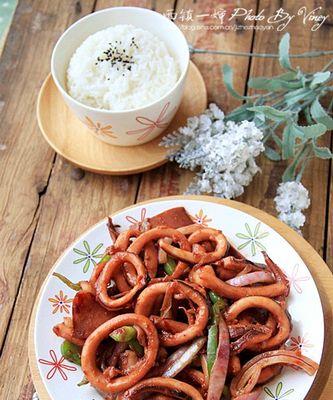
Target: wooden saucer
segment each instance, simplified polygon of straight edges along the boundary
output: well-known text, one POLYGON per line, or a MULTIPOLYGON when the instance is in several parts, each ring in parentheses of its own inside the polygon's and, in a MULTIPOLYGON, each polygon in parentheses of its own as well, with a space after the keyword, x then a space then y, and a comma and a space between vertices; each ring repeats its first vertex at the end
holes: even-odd
POLYGON ((74 115, 65 103, 50 74, 44 82, 39 93, 37 108, 37 118, 42 134, 50 146, 59 154, 70 162, 83 169, 97 173, 113 175, 122 175, 138 173, 152 169, 161 165, 167 161, 166 157, 167 149, 159 146, 162 137, 185 124, 187 118, 202 113, 207 106, 207 94, 205 84, 198 68, 191 61, 190 63, 183 100, 177 113, 167 129, 158 137, 152 141, 139 146, 127 147, 112 146, 99 140, 90 133, 88 128, 74 115))

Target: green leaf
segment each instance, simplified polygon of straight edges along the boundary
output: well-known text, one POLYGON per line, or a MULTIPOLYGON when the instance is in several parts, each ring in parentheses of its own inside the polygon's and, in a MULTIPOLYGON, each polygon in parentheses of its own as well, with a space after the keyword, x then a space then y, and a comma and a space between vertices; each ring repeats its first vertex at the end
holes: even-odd
POLYGON ((243 100, 248 98, 247 96, 243 96, 237 93, 234 88, 233 85, 233 71, 231 67, 229 65, 225 64, 223 67, 222 72, 223 70, 223 77, 225 85, 227 88, 227 89, 231 95, 238 99, 243 100))
POLYGON ((297 165, 297 159, 293 159, 295 160, 290 164, 289 165, 286 169, 282 177, 282 182, 286 182, 295 180, 295 173, 297 165))
POLYGON ((278 77, 273 78, 257 77, 258 78, 253 78, 249 79, 248 84, 249 87, 260 90, 264 90, 276 92, 286 89, 290 90, 293 89, 297 89, 302 87, 302 82, 299 80, 288 81, 278 77))
POLYGON ((300 72, 302 71, 297 71, 297 72, 293 70, 294 71, 289 71, 282 74, 277 77, 281 79, 282 80, 289 81, 297 79, 299 79, 303 76, 305 76, 300 72))
POLYGON ((314 73, 312 82, 310 83, 310 87, 311 89, 315 88, 315 86, 328 80, 330 76, 330 71, 327 71, 323 72, 318 72, 314 73))
POLYGON ((248 111, 249 104, 243 104, 235 109, 226 116, 226 120, 229 121, 240 122, 244 120, 248 120, 250 121, 253 119, 254 115, 252 112, 248 111))
POLYGON ((282 141, 278 135, 274 133, 273 132, 272 137, 273 141, 277 144, 280 149, 282 146, 282 141))
POLYGON ((325 147, 320 147, 316 146, 315 142, 313 140, 313 151, 316 156, 322 159, 329 159, 333 158, 333 155, 329 148, 325 147))
POLYGON ((329 116, 320 103, 318 97, 312 103, 310 108, 310 112, 312 117, 316 122, 324 124, 328 129, 333 129, 333 118, 329 116))
POLYGON ((261 124, 265 122, 265 115, 263 113, 257 112, 259 113, 256 113, 254 118, 253 121, 257 126, 261 125, 263 125, 261 124))
POLYGON ((272 148, 266 145, 265 148, 265 154, 270 160, 275 161, 280 161, 281 159, 281 157, 279 153, 272 148))
POLYGON ((295 147, 296 137, 294 133, 294 131, 291 124, 287 124, 284 128, 282 138, 283 136, 282 151, 282 159, 286 160, 287 159, 294 157, 295 153, 295 147))
POLYGON ((286 120, 292 116, 292 113, 289 111, 284 111, 278 110, 270 106, 255 106, 253 107, 249 107, 248 110, 257 113, 262 113, 269 119, 274 121, 279 122, 286 120))
POLYGON ((314 139, 319 137, 323 135, 327 130, 326 126, 325 125, 321 123, 316 123, 318 124, 315 124, 307 126, 301 126, 297 125, 297 129, 303 132, 305 138, 308 139, 314 139))
POLYGON ((286 104, 289 106, 290 106, 302 100, 308 96, 308 95, 313 93, 312 90, 305 88, 302 88, 291 91, 284 96, 286 104))
POLYGON ((279 44, 279 60, 281 67, 286 69, 289 70, 294 71, 294 70, 291 65, 289 57, 290 37, 290 33, 286 33, 282 38, 279 44))

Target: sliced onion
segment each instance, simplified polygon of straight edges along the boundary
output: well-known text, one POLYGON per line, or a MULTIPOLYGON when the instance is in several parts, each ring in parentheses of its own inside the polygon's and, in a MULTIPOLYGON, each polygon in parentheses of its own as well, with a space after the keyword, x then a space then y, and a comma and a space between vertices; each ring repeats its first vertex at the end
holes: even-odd
POLYGON ((170 356, 166 362, 167 367, 161 376, 170 378, 174 377, 187 366, 192 362, 203 346, 206 342, 206 338, 200 337, 192 342, 192 344, 185 346, 183 346, 170 356))
MULTIPOLYGON (((167 263, 168 256, 166 252, 161 248, 159 246, 158 251, 158 262, 159 264, 163 264, 167 263)), ((164 240, 164 241, 170 244, 172 243, 172 239, 167 237, 162 239, 164 240)))
POLYGON ((246 286, 257 283, 273 283, 275 280, 273 276, 270 272, 264 271, 257 271, 249 273, 243 275, 239 275, 233 278, 226 281, 226 283, 227 283, 233 286, 246 286))
POLYGON ((250 393, 241 395, 236 397, 233 397, 233 400, 257 400, 262 392, 262 390, 263 389, 259 388, 254 391, 250 393))
POLYGON ((230 351, 230 344, 228 328, 224 320, 221 315, 219 322, 218 329, 219 327, 218 344, 216 358, 212 368, 209 383, 208 393, 207 396, 207 400, 220 400, 223 390, 226 378, 228 367, 230 351))

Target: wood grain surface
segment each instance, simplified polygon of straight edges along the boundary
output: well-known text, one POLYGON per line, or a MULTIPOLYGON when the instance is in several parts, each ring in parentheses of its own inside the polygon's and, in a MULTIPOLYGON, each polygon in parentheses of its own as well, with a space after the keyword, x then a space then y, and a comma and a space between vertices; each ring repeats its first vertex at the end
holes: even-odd
MULTIPOLYGON (((0 399, 30 400, 33 391, 27 359, 27 331, 34 301, 45 277, 59 254, 83 231, 106 215, 136 202, 167 195, 182 194, 193 175, 169 163, 150 172, 132 176, 110 177, 84 173, 58 157, 41 137, 35 115, 37 95, 44 78, 49 72, 51 51, 60 34, 74 21, 95 10, 111 6, 128 5, 152 8, 159 11, 190 9, 197 13, 204 13, 227 4, 255 10, 265 8, 267 13, 280 7, 293 12, 305 3, 309 9, 321 5, 331 16, 318 31, 314 32, 293 20, 287 28, 292 37, 291 51, 299 52, 311 49, 328 49, 332 44, 333 33, 332 16, 332 2, 321 0, 246 0, 242 1, 196 0, 163 1, 125 0, 20 0, 18 4, 0 60, 0 242, 1 248, 0 279, 0 399)), ((307 212, 307 223, 303 235, 332 268, 333 258, 333 223, 332 162, 316 160, 312 161, 303 182, 310 191, 313 203, 307 212)), ((227 111, 238 105, 238 101, 230 97, 223 84, 220 71, 222 63, 228 63, 234 68, 236 88, 241 94, 246 92, 247 77, 279 73, 277 61, 220 56, 196 55, 192 59, 201 71, 206 83, 209 101, 214 101, 227 111)), ((279 33, 268 34, 260 30, 216 31, 204 29, 213 22, 206 17, 199 21, 186 23, 183 31, 189 42, 197 47, 226 50, 276 52, 279 33)), ((260 158, 262 174, 258 175, 239 200, 271 213, 275 213, 273 200, 283 167, 260 158)), ((326 60, 322 58, 296 62, 308 71, 319 68, 326 60)), ((320 265, 319 257, 314 254, 310 261, 320 265)), ((325 140, 326 145, 332 145, 328 134, 325 140)), ((320 288, 322 293, 329 280, 320 288)), ((307 248, 306 241, 300 241, 307 248)))

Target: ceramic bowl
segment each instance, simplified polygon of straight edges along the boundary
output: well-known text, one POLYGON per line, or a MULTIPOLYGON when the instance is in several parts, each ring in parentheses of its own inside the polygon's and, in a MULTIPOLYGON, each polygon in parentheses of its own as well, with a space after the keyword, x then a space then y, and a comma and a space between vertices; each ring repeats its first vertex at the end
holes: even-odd
POLYGON ((54 81, 67 104, 80 120, 89 127, 91 132, 101 140, 112 145, 121 146, 133 146, 143 144, 157 137, 170 123, 178 108, 182 98, 189 61, 189 51, 185 37, 176 25, 159 13, 144 8, 128 7, 115 7, 96 12, 81 19, 68 28, 58 40, 53 51, 51 62, 51 71, 54 81), (158 100, 146 106, 126 111, 107 110, 94 108, 81 103, 70 96, 66 89, 66 73, 71 56, 87 37, 96 32, 118 24, 129 24, 146 30, 159 37, 166 45, 171 55, 175 58, 179 65, 181 73, 177 82, 171 90, 158 100))

